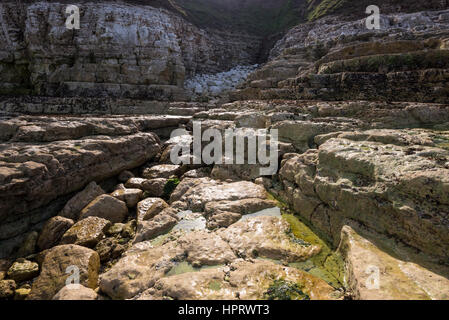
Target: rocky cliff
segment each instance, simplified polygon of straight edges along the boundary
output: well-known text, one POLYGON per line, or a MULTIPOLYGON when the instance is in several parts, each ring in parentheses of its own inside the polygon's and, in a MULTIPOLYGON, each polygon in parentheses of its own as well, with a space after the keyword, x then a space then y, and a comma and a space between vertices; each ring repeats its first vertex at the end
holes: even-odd
POLYGON ((99 96, 143 98, 158 100, 183 100, 183 83, 185 78, 197 73, 212 73, 226 70, 237 65, 252 64, 256 60, 261 40, 254 36, 237 33, 199 29, 181 17, 163 9, 158 9, 151 7, 109 3, 83 3, 81 7, 81 30, 70 30, 65 28, 66 6, 60 3, 38 2, 20 5, 6 2, 0 5, 0 23, 2 27, 0 35, 1 51, 0 59, 1 75, 1 94, 31 94, 51 96, 99 96))

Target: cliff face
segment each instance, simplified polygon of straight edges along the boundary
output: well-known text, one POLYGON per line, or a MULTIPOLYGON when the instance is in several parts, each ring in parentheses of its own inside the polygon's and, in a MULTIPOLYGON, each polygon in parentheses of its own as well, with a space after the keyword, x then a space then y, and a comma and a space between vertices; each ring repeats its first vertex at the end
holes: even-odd
POLYGON ((223 71, 237 65, 254 63, 260 44, 260 38, 227 32, 209 31, 200 29, 179 16, 162 9, 130 5, 107 3, 85 3, 81 5, 81 30, 69 30, 65 28, 65 4, 41 2, 19 6, 15 3, 5 3, 0 5, 0 57, 1 79, 0 92, 4 94, 17 94, 26 93, 53 96, 99 96, 104 95, 162 100, 182 98, 182 87, 185 77, 198 73, 209 73, 223 71))

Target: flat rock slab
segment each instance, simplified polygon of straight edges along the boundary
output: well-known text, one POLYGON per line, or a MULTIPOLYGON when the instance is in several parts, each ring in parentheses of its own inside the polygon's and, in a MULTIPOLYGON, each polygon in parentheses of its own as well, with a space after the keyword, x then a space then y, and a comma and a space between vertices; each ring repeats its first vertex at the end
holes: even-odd
POLYGON ((428 270, 417 264, 409 261, 396 258, 382 250, 371 241, 361 235, 349 226, 344 226, 342 230, 342 238, 339 249, 346 261, 346 279, 350 291, 355 299, 366 300, 426 300, 430 299, 443 300, 449 299, 449 281, 447 272, 446 277, 428 270))
POLYGON ((307 298, 314 300, 334 300, 340 298, 340 293, 334 289, 322 280, 297 269, 281 266, 268 261, 258 261, 252 262, 237 260, 229 266, 211 269, 205 269, 198 272, 189 272, 161 279, 157 281, 154 287, 142 293, 137 299, 142 300, 165 299, 196 300, 253 300, 268 299, 268 293, 276 287, 276 281, 281 281, 283 285, 297 286, 301 288, 302 295, 295 297, 299 299, 307 298))
POLYGON ((223 238, 240 257, 254 258, 261 257, 290 262, 300 261, 304 261, 320 252, 320 246, 314 245, 305 246, 294 242, 293 236, 287 234, 291 228, 288 223, 281 218, 270 216, 260 216, 242 220, 232 225, 225 229, 218 230, 217 233, 223 238))
POLYGON ((267 199, 267 194, 264 187, 247 181, 233 182, 230 183, 204 178, 193 179, 187 178, 180 183, 172 194, 170 200, 174 207, 184 210, 190 210, 200 212, 204 211, 205 206, 208 202, 226 200, 239 200, 249 198, 267 199))

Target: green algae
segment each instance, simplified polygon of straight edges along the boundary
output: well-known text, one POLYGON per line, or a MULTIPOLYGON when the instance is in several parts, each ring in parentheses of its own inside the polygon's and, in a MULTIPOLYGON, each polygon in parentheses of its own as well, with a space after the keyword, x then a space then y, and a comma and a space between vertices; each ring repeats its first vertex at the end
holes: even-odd
POLYGON ((168 179, 167 183, 165 185, 163 190, 163 194, 162 198, 167 199, 169 198, 171 194, 176 188, 180 182, 181 181, 177 178, 170 178, 172 179, 168 179))
POLYGON ((340 254, 332 250, 330 245, 308 226, 299 219, 301 218, 292 213, 288 205, 280 199, 269 193, 268 198, 277 202, 278 206, 281 210, 282 218, 290 224, 290 233, 292 236, 292 240, 300 244, 317 245, 321 247, 320 253, 303 262, 297 262, 289 263, 289 266, 305 271, 322 279, 335 288, 342 288, 344 283, 343 279, 344 275, 344 261, 340 254))
POLYGON ((177 264, 173 267, 170 270, 166 275, 167 276, 177 275, 190 272, 197 272, 201 269, 199 268, 195 268, 189 263, 185 261, 184 261, 177 264))
POLYGON ((309 244, 313 245, 317 245, 321 247, 320 253, 303 262, 297 262, 291 263, 288 265, 303 270, 324 280, 335 288, 339 288, 343 286, 343 261, 342 257, 331 249, 327 243, 316 235, 312 230, 299 220, 297 216, 285 212, 282 216, 290 225, 291 231, 295 238, 300 239, 309 244))
POLYGON ((221 288, 221 284, 220 282, 216 280, 211 280, 213 281, 210 281, 208 286, 209 288, 210 289, 215 291, 219 291, 221 288))
POLYGON ((267 290, 264 294, 265 299, 270 300, 310 300, 310 296, 302 291, 303 288, 297 283, 292 282, 281 279, 275 280, 270 285, 267 290))

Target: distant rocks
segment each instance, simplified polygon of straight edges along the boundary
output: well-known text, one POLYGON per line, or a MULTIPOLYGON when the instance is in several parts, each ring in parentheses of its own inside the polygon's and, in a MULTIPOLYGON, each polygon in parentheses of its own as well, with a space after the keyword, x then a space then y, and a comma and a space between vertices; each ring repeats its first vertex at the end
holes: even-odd
POLYGON ((228 71, 214 74, 199 74, 185 81, 184 86, 194 101, 195 100, 202 100, 217 97, 237 88, 237 86, 244 82, 248 75, 256 69, 259 65, 251 65, 249 66, 238 66, 228 71))

